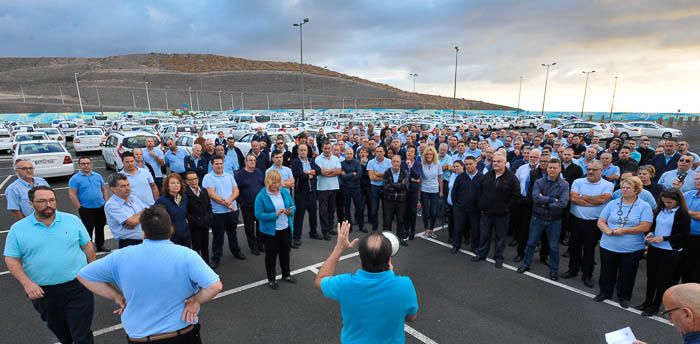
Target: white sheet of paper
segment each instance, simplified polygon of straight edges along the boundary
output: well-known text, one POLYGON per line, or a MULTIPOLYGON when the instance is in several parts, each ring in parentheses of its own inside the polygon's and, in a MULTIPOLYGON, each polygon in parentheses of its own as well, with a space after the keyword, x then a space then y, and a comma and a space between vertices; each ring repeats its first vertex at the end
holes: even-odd
POLYGON ((605 334, 606 344, 632 344, 636 339, 630 327, 627 327, 611 332, 605 334))

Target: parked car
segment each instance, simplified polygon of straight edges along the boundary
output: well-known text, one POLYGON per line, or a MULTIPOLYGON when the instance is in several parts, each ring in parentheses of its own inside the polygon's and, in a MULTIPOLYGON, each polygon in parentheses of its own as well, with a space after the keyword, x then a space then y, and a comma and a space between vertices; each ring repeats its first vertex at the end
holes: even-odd
POLYGON ((20 124, 12 126, 11 132, 13 136, 14 135, 21 132, 32 132, 35 130, 35 126, 32 124, 20 124))
POLYGON ((612 128, 607 125, 603 123, 589 122, 585 122, 581 121, 562 125, 559 127, 550 129, 546 131, 546 134, 553 132, 557 133, 561 129, 565 135, 570 134, 580 134, 584 135, 588 133, 592 129, 594 130, 596 135, 602 139, 606 139, 613 136, 612 132, 612 128))
POLYGON ((71 138, 74 136, 75 132, 80 126, 76 121, 63 121, 58 124, 58 128, 63 134, 66 138, 70 137, 71 138))
POLYGON ((64 135, 56 128, 38 128, 34 131, 37 132, 42 132, 46 134, 49 138, 50 139, 55 140, 62 143, 65 147, 66 143, 66 140, 64 135))
MULTIPOLYGON (((282 135, 285 139, 285 143, 287 147, 287 149, 291 152, 292 149, 296 144, 291 134, 282 132, 269 132, 266 134, 272 139, 273 145, 278 135, 282 135)), ((252 139, 255 133, 249 133, 240 138, 236 144, 236 146, 240 149, 243 154, 248 154, 246 153, 250 151, 252 139)))
POLYGON ((113 133, 109 135, 102 150, 102 154, 105 161, 105 165, 107 169, 120 170, 123 168, 122 157, 123 153, 127 151, 131 151, 135 148, 146 148, 146 139, 150 138, 154 139, 156 146, 160 145, 160 141, 156 135, 147 132, 137 131, 133 131, 129 132, 123 132, 113 133))
POLYGON ((193 126, 187 125, 178 125, 166 127, 164 131, 161 136, 162 140, 166 141, 169 139, 173 139, 173 140, 177 139, 181 135, 191 135, 196 134, 196 130, 193 126))
POLYGON ((660 137, 666 139, 673 137, 682 137, 682 131, 678 129, 670 128, 666 127, 654 122, 646 121, 634 121, 632 122, 627 122, 628 126, 636 127, 641 129, 641 135, 651 137, 660 137))
POLYGON ((179 136, 175 141, 175 143, 179 150, 181 149, 187 152, 188 155, 191 154, 193 145, 194 145, 194 141, 198 138, 197 137, 196 135, 191 135, 186 134, 179 136))
POLYGON ((108 120, 108 116, 104 115, 94 115, 92 119, 92 125, 95 126, 104 126, 106 125, 108 120))
POLYGON ((73 147, 76 153, 81 153, 91 151, 101 151, 104 145, 106 138, 102 129, 98 127, 91 127, 87 128, 82 128, 77 130, 75 135, 73 139, 73 147))
POLYGON ((642 136, 641 132, 642 132, 640 128, 631 126, 624 122, 612 122, 607 124, 613 128, 618 131, 620 138, 625 139, 632 138, 636 138, 642 136))
POLYGON ((10 152, 12 148, 12 145, 13 139, 10 133, 7 129, 0 129, 0 151, 5 151, 10 152))
POLYGON ((33 162, 35 169, 34 175, 40 177, 49 177, 70 176, 74 174, 75 170, 71 155, 65 147, 58 141, 39 141, 32 140, 19 142, 15 148, 13 156, 13 164, 18 159, 28 160, 33 162))

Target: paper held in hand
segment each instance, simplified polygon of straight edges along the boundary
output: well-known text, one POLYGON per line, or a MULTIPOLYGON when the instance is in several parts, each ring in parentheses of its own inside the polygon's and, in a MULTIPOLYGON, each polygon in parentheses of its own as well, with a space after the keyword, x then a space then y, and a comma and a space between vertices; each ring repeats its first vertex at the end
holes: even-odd
POLYGON ((636 339, 630 327, 626 327, 621 329, 611 332, 605 334, 605 339, 607 344, 633 344, 636 340, 636 339))

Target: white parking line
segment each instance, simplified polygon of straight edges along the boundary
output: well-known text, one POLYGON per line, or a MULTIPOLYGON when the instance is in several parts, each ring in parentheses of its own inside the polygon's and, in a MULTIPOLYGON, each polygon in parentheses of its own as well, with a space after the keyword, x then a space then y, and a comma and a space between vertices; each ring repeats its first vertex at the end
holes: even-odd
POLYGON ((0 182, 0 190, 2 190, 8 181, 13 177, 12 175, 8 175, 2 182, 1 184, 0 182))
MULTIPOLYGON (((553 281, 548 278, 530 272, 526 272, 522 275, 525 275, 561 288, 575 293, 593 299, 595 295, 585 291, 564 284, 557 281, 553 281)), ((638 315, 641 315, 641 311, 631 308, 623 309, 625 308, 620 307, 618 303, 608 299, 604 301, 607 304, 638 315)), ((448 248, 452 248, 452 246, 448 244, 438 240, 417 235, 416 237, 429 241, 448 248)), ((662 317, 658 316, 648 317, 658 322, 673 326, 672 323, 662 317)), ((460 252, 470 256, 475 256, 475 253, 460 248, 460 252)), ((503 264, 504 268, 517 272, 517 268, 507 264, 503 264)), ((495 263, 494 259, 488 258, 485 260, 491 263, 495 263)))

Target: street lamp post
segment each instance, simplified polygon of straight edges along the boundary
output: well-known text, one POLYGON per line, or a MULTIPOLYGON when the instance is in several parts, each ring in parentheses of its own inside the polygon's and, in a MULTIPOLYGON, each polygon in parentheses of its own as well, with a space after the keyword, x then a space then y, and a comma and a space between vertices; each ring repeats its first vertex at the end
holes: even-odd
POLYGON ((542 106, 541 114, 543 117, 544 113, 544 109, 545 105, 546 97, 548 82, 548 76, 549 68, 552 66, 556 65, 556 62, 554 62, 550 64, 540 64, 544 67, 546 67, 546 74, 544 90, 542 106))
POLYGON ((609 117, 609 120, 612 120, 612 116, 614 104, 616 92, 616 87, 618 78, 619 77, 615 76, 614 88, 613 91, 611 105, 609 117))
POLYGON ((587 92, 587 88, 589 77, 591 73, 595 73, 595 70, 591 70, 593 71, 585 72, 587 71, 582 71, 583 74, 586 74, 586 78, 584 90, 582 105, 581 114, 582 119, 583 117, 585 103, 587 92))
POLYGON ((133 106, 135 110, 136 108, 135 93, 135 92, 133 89, 131 90, 132 96, 133 106))
POLYGON ((168 96, 167 92, 167 88, 165 88, 164 91, 165 100, 166 110, 170 109, 169 108, 168 96))
POLYGON ((520 111, 520 104, 521 96, 522 84, 523 78, 524 77, 520 76, 519 88, 518 97, 517 108, 516 113, 519 113, 520 111))
POLYGON ((84 111, 82 103, 82 99, 80 94, 80 90, 77 75, 78 77, 78 73, 74 73, 74 75, 79 101, 81 112, 82 115, 84 115, 84 111))
POLYGON ((220 111, 224 112, 223 111, 222 98, 221 91, 222 90, 219 90, 218 95, 219 95, 220 111))
POLYGON ((152 110, 151 109, 151 105, 150 100, 148 88, 148 82, 145 82, 145 86, 147 101, 148 108, 149 114, 152 110))
POLYGON ((416 77, 419 75, 416 73, 412 73, 408 75, 413 77, 413 93, 417 92, 416 91, 416 77))
POLYGON ((241 97, 241 110, 245 109, 244 108, 244 97, 243 99, 244 95, 243 92, 240 93, 241 97))
POLYGON ((453 100, 453 108, 452 115, 454 121, 456 114, 456 92, 457 72, 457 61, 459 49, 458 46, 454 46, 455 52, 455 72, 454 79, 453 100))
POLYGON ((64 99, 64 97, 61 86, 58 87, 59 89, 61 99, 61 103, 64 104, 65 104, 64 99))
POLYGON ((298 23, 294 23, 292 26, 299 27, 300 43, 300 64, 301 86, 301 111, 302 121, 305 120, 304 103, 305 96, 304 95, 304 88, 303 53, 303 35, 302 26, 310 21, 308 18, 304 18, 302 22, 298 23))
POLYGON ((193 103, 192 100, 192 88, 190 87, 188 88, 189 96, 189 106, 188 110, 192 110, 193 103))

